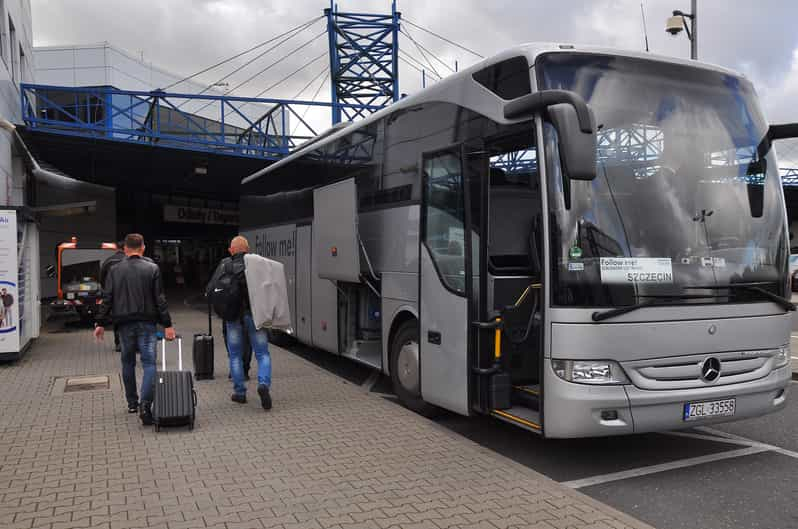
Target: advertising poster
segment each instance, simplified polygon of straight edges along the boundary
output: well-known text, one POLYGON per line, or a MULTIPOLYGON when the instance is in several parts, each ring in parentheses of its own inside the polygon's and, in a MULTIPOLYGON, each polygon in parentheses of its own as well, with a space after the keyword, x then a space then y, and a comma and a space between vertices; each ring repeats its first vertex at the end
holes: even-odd
POLYGON ((18 291, 17 232, 17 220, 15 211, 0 210, 0 353, 15 353, 19 351, 19 335, 18 291))

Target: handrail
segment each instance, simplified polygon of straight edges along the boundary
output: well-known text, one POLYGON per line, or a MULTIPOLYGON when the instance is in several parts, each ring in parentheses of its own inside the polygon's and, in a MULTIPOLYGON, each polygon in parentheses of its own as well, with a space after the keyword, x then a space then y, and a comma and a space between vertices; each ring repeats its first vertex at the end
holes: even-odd
MULTIPOLYGON (((304 113, 300 106, 333 109, 329 102, 203 94, 172 93, 161 90, 146 91, 118 89, 110 86, 90 87, 69 87, 39 84, 23 83, 21 87, 21 102, 23 121, 27 127, 40 132, 105 139, 122 142, 156 144, 161 146, 273 160, 284 158, 316 133, 302 117, 304 113), (252 103, 262 104, 260 108, 252 103)), ((350 104, 353 109, 375 111, 382 107, 376 105, 350 104)))

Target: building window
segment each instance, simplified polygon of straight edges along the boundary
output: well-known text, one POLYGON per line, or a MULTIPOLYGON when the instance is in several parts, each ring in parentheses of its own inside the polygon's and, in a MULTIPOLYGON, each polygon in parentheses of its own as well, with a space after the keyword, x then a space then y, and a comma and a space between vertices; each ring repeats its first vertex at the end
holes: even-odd
POLYGON ((8 46, 10 57, 10 72, 12 80, 15 84, 17 82, 17 78, 18 60, 15 53, 16 33, 15 27, 12 20, 10 16, 8 17, 9 39, 9 46, 8 46))

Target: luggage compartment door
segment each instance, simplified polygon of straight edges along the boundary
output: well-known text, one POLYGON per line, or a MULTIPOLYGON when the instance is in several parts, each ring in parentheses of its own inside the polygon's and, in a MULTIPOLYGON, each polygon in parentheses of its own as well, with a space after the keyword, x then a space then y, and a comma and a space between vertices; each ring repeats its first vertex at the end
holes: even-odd
POLYGON ((319 278, 356 283, 360 283, 360 250, 358 241, 356 184, 354 178, 322 187, 314 190, 313 251, 313 258, 319 278))

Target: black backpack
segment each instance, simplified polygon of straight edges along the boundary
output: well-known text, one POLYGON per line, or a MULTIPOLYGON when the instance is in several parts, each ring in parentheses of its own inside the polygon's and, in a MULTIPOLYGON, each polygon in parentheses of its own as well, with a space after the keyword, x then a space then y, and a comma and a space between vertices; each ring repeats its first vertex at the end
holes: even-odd
POLYGON ((243 271, 235 272, 233 260, 226 260, 221 264, 222 270, 215 282, 209 289, 208 293, 211 305, 218 316, 226 321, 232 321, 240 318, 242 310, 243 293, 242 282, 243 271))

